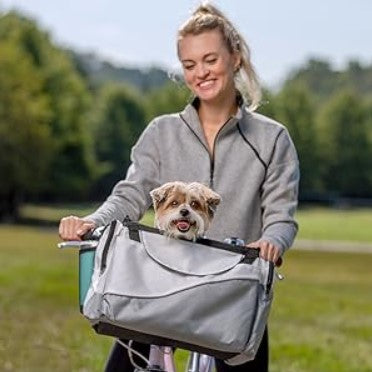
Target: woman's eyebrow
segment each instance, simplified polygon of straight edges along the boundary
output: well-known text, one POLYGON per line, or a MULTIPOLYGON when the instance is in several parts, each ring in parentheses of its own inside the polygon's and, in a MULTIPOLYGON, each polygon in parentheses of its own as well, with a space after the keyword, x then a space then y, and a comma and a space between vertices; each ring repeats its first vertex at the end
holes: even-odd
MULTIPOLYGON (((209 52, 202 57, 204 59, 210 57, 214 57, 218 55, 218 53, 216 52, 209 52)), ((184 59, 180 61, 183 63, 192 62, 192 63, 196 62, 192 59, 184 59)))
POLYGON ((194 63, 195 61, 191 59, 184 59, 180 61, 183 63, 188 63, 189 62, 194 63))
POLYGON ((213 56, 213 57, 217 56, 218 53, 216 52, 210 52, 208 53, 203 57, 206 58, 213 56))

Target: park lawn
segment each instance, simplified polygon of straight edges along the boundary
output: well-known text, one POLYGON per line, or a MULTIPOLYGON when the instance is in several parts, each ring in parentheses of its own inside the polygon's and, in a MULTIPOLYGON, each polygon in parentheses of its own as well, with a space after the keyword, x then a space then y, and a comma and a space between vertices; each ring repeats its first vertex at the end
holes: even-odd
POLYGON ((348 241, 372 243, 372 209, 368 208, 352 209, 313 208, 300 208, 297 213, 296 218, 299 224, 299 231, 297 239, 323 240, 331 240, 348 241))
MULTIPOLYGON (((67 250, 61 251, 56 248, 57 239, 56 230, 18 226, 0 225, 1 244, 0 249, 0 259, 2 266, 0 273, 0 371, 81 371, 101 371, 112 341, 109 337, 97 336, 79 313, 77 295, 77 252, 67 250)), ((269 324, 271 343, 271 372, 277 372, 362 372, 372 371, 372 355, 370 351, 372 342, 372 284, 371 277, 372 255, 292 251, 287 253, 284 266, 281 271, 287 279, 276 284, 275 297, 269 324)), ((183 358, 185 353, 180 353, 179 358, 183 358)))
POLYGON ((39 205, 35 204, 26 204, 21 207, 20 212, 21 217, 27 219, 35 219, 43 221, 53 222, 57 222, 63 217, 71 215, 84 216, 90 214, 100 205, 98 204, 86 203, 88 204, 75 204, 53 205, 43 204, 39 205))
MULTIPOLYGON (((299 223, 299 230, 297 239, 323 240, 333 240, 363 242, 372 243, 372 208, 348 209, 316 208, 300 208, 296 216, 299 223)), ((83 216, 93 212, 98 205, 88 205, 90 204, 64 206, 38 205, 26 204, 21 209, 21 216, 26 219, 47 221, 57 223, 62 217, 73 214, 79 216, 83 216)), ((152 225, 153 212, 149 211, 144 218, 144 223, 152 225)))

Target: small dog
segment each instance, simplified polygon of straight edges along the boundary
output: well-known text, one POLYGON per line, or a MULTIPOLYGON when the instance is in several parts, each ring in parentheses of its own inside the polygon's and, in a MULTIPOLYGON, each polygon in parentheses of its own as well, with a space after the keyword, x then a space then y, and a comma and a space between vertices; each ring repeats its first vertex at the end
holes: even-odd
POLYGON ((209 227, 214 215, 217 206, 220 202, 221 198, 218 194, 206 186, 197 182, 187 183, 177 181, 167 183, 151 191, 150 194, 152 198, 155 212, 155 226, 161 230, 164 230, 165 234, 172 237, 195 241, 199 237, 203 236, 209 227))

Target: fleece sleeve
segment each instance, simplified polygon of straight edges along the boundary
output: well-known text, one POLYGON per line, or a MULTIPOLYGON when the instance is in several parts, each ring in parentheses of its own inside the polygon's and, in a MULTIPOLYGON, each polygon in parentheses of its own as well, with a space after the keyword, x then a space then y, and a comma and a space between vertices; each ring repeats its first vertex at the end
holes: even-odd
POLYGON ((103 204, 92 214, 83 218, 86 220, 90 220, 94 222, 99 226, 105 225, 116 219, 122 221, 126 216, 135 221, 139 220, 150 206, 151 202, 150 191, 159 186, 159 172, 160 164, 158 147, 156 122, 154 120, 144 131, 136 144, 132 149, 131 154, 131 164, 127 172, 126 178, 118 182, 113 189, 111 194, 103 204))
POLYGON ((294 218, 298 200, 298 190, 300 174, 297 154, 292 141, 286 129, 282 129, 276 140, 262 188, 263 230, 261 240, 266 240, 274 244, 280 249, 282 253, 292 245, 298 229, 298 226, 294 218))

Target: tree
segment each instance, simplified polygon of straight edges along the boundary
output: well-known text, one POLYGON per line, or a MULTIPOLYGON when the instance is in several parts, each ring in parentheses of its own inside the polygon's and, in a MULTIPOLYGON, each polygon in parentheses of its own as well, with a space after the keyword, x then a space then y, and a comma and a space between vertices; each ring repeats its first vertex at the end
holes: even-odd
POLYGON ((95 188, 95 196, 101 198, 105 196, 116 182, 124 177, 130 162, 130 154, 131 148, 135 143, 145 126, 145 117, 143 105, 139 97, 134 91, 122 85, 118 85, 108 84, 102 88, 97 97, 97 111, 94 113, 96 125, 95 144, 97 159, 105 165, 105 174, 98 181, 95 188))
POLYGON ((324 177, 327 188, 342 196, 359 197, 364 197, 371 196, 372 184, 371 173, 372 175, 372 149, 370 139, 371 123, 368 119, 368 112, 366 107, 359 96, 353 92, 345 90, 334 95, 326 104, 319 117, 319 125, 322 135, 322 145, 325 156, 324 161, 328 167, 324 177))
POLYGON ((269 117, 275 119, 277 115, 276 98, 274 94, 272 94, 269 90, 265 89, 263 89, 262 94, 261 104, 257 110, 257 112, 269 117))
MULTIPOLYGON (((49 129, 51 134, 49 140, 53 151, 50 155, 50 165, 47 176, 48 182, 43 182, 44 190, 44 196, 66 200, 71 199, 79 199, 85 196, 87 189, 94 176, 94 162, 92 144, 87 121, 91 98, 83 80, 76 71, 66 52, 53 45, 48 34, 40 30, 35 22, 17 13, 12 12, 0 17, 0 41, 7 42, 17 47, 22 54, 22 58, 27 58, 41 82, 41 90, 46 96, 48 101, 50 114, 48 118, 49 129)), ((12 63, 18 63, 19 57, 12 63)))
POLYGON ((293 71, 288 77, 284 86, 301 83, 307 86, 316 99, 315 103, 320 106, 333 94, 343 89, 352 89, 365 96, 371 96, 372 86, 372 65, 363 65, 356 60, 350 60, 348 64, 344 69, 336 70, 328 61, 316 59, 309 59, 305 65, 293 71))
POLYGON ((39 72, 34 67, 29 57, 11 43, 0 41, 0 173, 2 177, 0 185, 0 219, 8 218, 17 219, 19 203, 26 193, 36 192, 40 190, 45 180, 53 148, 51 144, 51 133, 49 123, 51 113, 47 97, 43 91, 42 79, 39 72))
POLYGON ((308 88, 310 92, 312 92, 318 101, 317 103, 321 103, 323 99, 333 93, 340 85, 340 72, 334 71, 331 65, 328 61, 315 59, 309 59, 306 65, 299 68, 290 74, 284 85, 286 86, 302 84, 308 88))
POLYGON ((301 176, 300 185, 300 197, 309 197, 314 192, 320 190, 320 170, 317 135, 315 125, 315 109, 312 100, 311 94, 305 86, 301 84, 291 85, 283 88, 276 98, 276 118, 287 127, 295 145, 297 150, 300 163, 301 176))
POLYGON ((179 111, 183 109, 192 96, 191 93, 187 87, 181 83, 169 82, 169 83, 158 89, 149 92, 145 98, 146 113, 146 117, 147 121, 151 120, 155 117, 160 115, 179 111))

